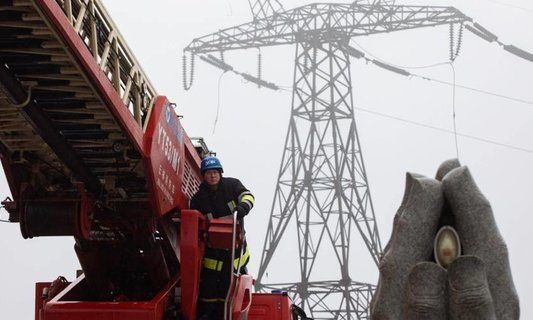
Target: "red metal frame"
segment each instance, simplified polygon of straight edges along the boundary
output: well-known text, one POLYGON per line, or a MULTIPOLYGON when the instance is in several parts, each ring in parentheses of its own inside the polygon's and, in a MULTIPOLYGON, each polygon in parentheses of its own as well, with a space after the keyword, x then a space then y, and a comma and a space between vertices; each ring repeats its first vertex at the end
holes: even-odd
POLYGON ((43 292, 45 289, 48 290, 52 283, 50 282, 38 282, 37 284, 36 282, 35 295, 35 320, 40 320, 44 319, 44 315, 41 313, 43 313, 44 305, 45 300, 43 296, 43 292))
POLYGON ((253 277, 249 275, 240 275, 236 280, 236 282, 233 297, 233 305, 231 310, 233 319, 248 319, 248 315, 251 308, 252 300, 253 277))
POLYGON ((277 294, 255 293, 252 296, 252 303, 249 314, 249 319, 264 320, 292 320, 291 302, 290 298, 285 294, 277 294))
MULTIPOLYGON (((206 240, 205 235, 213 233, 221 237, 232 238, 232 226, 215 219, 212 225, 212 232, 204 215, 194 210, 183 210, 180 231, 180 272, 155 297, 148 301, 122 301, 108 302, 86 301, 83 296, 85 276, 82 275, 58 294, 50 298, 42 297, 43 289, 50 288, 51 283, 36 283, 35 307, 36 306, 35 320, 71 320, 75 319, 90 320, 116 320, 120 319, 135 320, 162 320, 166 310, 170 303, 174 303, 174 288, 181 287, 181 313, 183 320, 196 320, 196 309, 199 290, 199 285, 201 266, 206 240)), ((257 295, 259 300, 255 301, 252 294, 253 278, 248 275, 241 275, 237 280, 232 293, 233 305, 232 309, 233 319, 254 319, 254 317, 248 317, 248 313, 258 315, 264 312, 275 314, 280 316, 272 319, 290 320, 283 315, 290 311, 290 302, 287 297, 280 294, 257 295)), ((256 319, 271 319, 260 317, 256 319)), ((228 238, 222 240, 227 243, 228 238)))
MULTIPOLYGON (((174 303, 169 299, 173 296, 173 292, 179 281, 179 276, 174 277, 165 288, 150 301, 93 302, 87 301, 72 301, 66 300, 69 294, 84 282, 84 275, 82 275, 62 291, 43 306, 36 303, 36 307, 40 307, 40 311, 36 311, 36 320, 72 320, 76 319, 89 320, 115 320, 119 319, 136 320, 162 320, 168 303, 174 303), (40 313, 43 317, 37 318, 40 313)), ((36 300, 38 297, 38 291, 47 285, 37 284, 36 300)))
POLYGON ((144 155, 143 140, 143 133, 142 129, 133 117, 108 78, 98 65, 86 45, 79 36, 68 20, 62 9, 55 0, 35 0, 34 2, 49 19, 56 30, 60 34, 67 44, 71 51, 72 55, 77 61, 88 78, 101 94, 101 98, 115 117, 126 134, 138 152, 144 155))
MULTIPOLYGON (((181 313, 186 320, 196 319, 196 305, 203 253, 207 241, 208 223, 203 215, 196 211, 185 210, 188 206, 188 199, 181 189, 181 180, 183 176, 183 160, 187 162, 198 175, 200 159, 184 130, 181 141, 173 141, 179 149, 181 165, 172 178, 175 182, 176 193, 164 201, 158 188, 156 172, 162 164, 161 157, 154 157, 153 139, 156 127, 168 105, 166 97, 158 97, 150 117, 146 135, 137 123, 106 75, 101 69, 85 44, 73 28, 56 0, 33 0, 38 9, 46 16, 52 26, 65 43, 76 62, 115 118, 132 145, 143 156, 149 186, 151 193, 152 213, 147 216, 146 226, 151 226, 154 230, 158 218, 172 211, 176 212, 181 209, 181 220, 179 250, 180 269, 153 298, 147 301, 87 301, 82 290, 86 282, 84 274, 58 294, 50 299, 42 297, 43 289, 50 288, 51 283, 37 283, 35 295, 35 320, 162 320, 169 305, 174 303, 175 295, 175 288, 181 288, 181 313)), ((232 312, 235 320, 245 319, 249 314, 248 319, 291 320, 290 300, 286 295, 276 294, 252 294, 253 277, 245 275, 240 277, 234 287, 234 300, 232 312)), ((227 245, 228 225, 214 223, 211 236, 227 245)), ((12 187, 19 183, 3 157, 2 160, 10 185, 16 199, 19 187, 12 187)), ((91 200, 82 192, 83 213, 87 212, 91 200)), ((89 226, 88 221, 82 220, 80 233, 86 237, 89 226)))
POLYGON ((194 210, 183 210, 181 216, 180 239, 180 273, 183 275, 181 281, 181 305, 182 315, 185 320, 193 320, 196 316, 196 312, 197 300, 199 292, 199 284, 201 265, 205 247, 205 241, 201 241, 200 234, 201 230, 206 230, 206 219, 202 214, 194 210))
POLYGON ((177 208, 188 208, 188 199, 182 191, 182 180, 184 168, 184 162, 186 161, 184 141, 188 139, 181 125, 178 117, 174 111, 166 97, 160 96, 156 100, 146 127, 144 138, 144 145, 145 153, 150 155, 144 158, 144 163, 148 178, 151 191, 153 208, 155 208, 155 216, 159 217, 177 208))

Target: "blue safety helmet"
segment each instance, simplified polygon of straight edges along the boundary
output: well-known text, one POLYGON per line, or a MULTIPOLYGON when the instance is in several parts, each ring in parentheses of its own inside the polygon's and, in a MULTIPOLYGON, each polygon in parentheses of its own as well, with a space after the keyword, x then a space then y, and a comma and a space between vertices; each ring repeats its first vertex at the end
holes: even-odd
POLYGON ((223 172, 223 168, 219 159, 215 157, 211 156, 209 156, 202 159, 201 164, 201 174, 203 175, 205 171, 210 170, 217 170, 222 173, 223 172))

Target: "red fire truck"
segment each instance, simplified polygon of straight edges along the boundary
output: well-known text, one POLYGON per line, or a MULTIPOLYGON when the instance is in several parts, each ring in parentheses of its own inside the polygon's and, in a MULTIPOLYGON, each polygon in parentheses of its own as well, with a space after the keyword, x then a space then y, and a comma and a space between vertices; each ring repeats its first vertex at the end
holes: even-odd
MULTIPOLYGON (((240 239, 239 225, 231 221, 207 220, 200 212, 188 210, 188 202, 200 183, 199 161, 208 150, 203 144, 194 145, 182 127, 174 105, 156 92, 99 0, 1 0, 0 8, 0 155, 12 196, 3 202, 11 222, 19 223, 23 237, 70 236, 75 237, 75 250, 81 266, 78 278, 71 283, 61 276, 53 282, 37 282, 35 294, 35 320, 80 320, 125 319, 132 320, 195 319, 202 256, 206 245, 232 250, 240 239)), ((253 278, 248 275, 227 275, 233 279, 227 301, 226 319, 300 319, 286 293, 252 293, 253 278)))

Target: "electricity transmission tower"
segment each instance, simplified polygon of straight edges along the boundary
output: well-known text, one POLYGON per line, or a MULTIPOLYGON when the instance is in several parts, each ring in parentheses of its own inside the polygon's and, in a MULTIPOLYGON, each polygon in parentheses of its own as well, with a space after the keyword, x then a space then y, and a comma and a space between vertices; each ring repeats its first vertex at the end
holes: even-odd
MULTIPOLYGON (((254 15, 253 21, 213 33, 194 40, 185 50, 193 56, 198 55, 204 60, 226 71, 234 69, 208 53, 278 45, 296 45, 292 100, 292 111, 275 193, 257 281, 257 289, 264 290, 277 288, 288 291, 295 301, 317 319, 369 319, 368 308, 375 286, 353 280, 350 274, 350 242, 354 231, 360 235, 374 262, 377 266, 382 251, 354 116, 350 62, 351 57, 359 57, 363 54, 348 44, 352 37, 441 25, 460 25, 471 20, 453 7, 410 6, 394 5, 394 1, 376 1, 364 4, 360 1, 348 4, 317 3, 288 10, 274 6, 267 0, 260 0, 250 5, 254 15), (264 282, 266 271, 289 224, 293 219, 296 223, 299 252, 300 280, 295 282, 274 284, 264 282), (335 264, 327 263, 340 274, 339 278, 323 281, 313 272, 319 251, 328 249, 333 251, 335 264)), ((243 74, 245 78, 276 90, 274 85, 252 76, 243 74)))

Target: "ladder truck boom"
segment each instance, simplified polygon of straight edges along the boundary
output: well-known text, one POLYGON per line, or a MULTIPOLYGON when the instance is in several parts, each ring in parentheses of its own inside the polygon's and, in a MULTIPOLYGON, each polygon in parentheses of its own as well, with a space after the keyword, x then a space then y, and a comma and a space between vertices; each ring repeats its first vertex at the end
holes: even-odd
MULTIPOLYGON (((71 282, 61 277, 52 282, 36 283, 35 320, 149 319, 195 319, 199 280, 204 247, 215 240, 224 248, 231 249, 235 225, 226 221, 208 220, 199 212, 188 209, 188 202, 200 184, 199 161, 209 150, 193 143, 181 125, 173 104, 157 93, 100 0, 0 0, 0 156, 12 196, 3 202, 11 222, 19 223, 23 238, 51 236, 72 236, 75 240, 75 250, 82 269, 77 279, 71 282)), ((300 319, 286 294, 251 294, 253 279, 246 274, 235 279, 228 304, 230 310, 226 316, 231 319, 300 319)))

